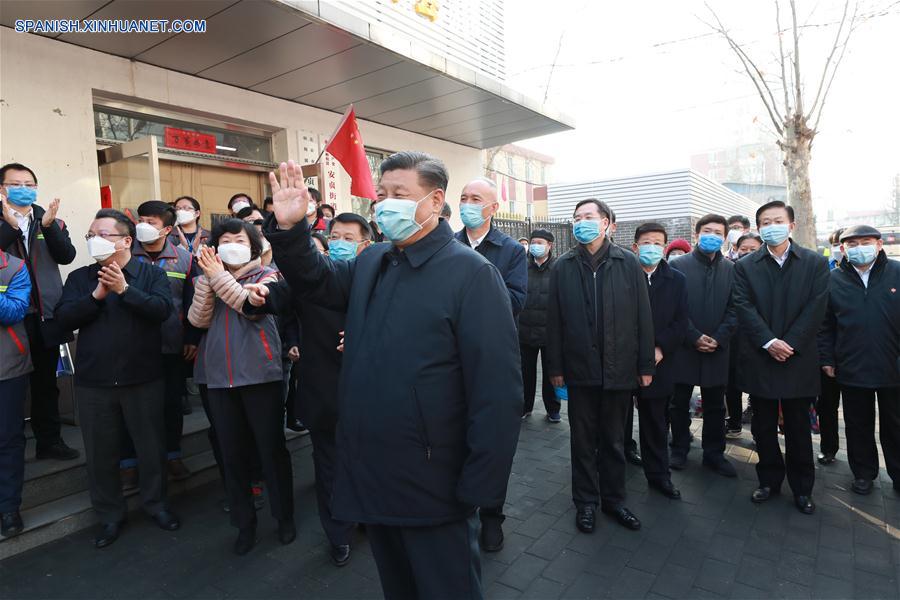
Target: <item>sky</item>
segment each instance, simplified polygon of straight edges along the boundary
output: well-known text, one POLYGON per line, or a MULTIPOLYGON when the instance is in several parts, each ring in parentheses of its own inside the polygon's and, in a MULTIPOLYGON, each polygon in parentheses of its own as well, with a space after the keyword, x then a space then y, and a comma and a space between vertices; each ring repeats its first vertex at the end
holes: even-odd
MULTIPOLYGON (((507 84, 576 119, 576 130, 517 142, 521 145, 554 157, 553 182, 585 181, 690 167, 691 154, 748 143, 774 141, 771 123, 760 98, 725 41, 704 23, 712 19, 708 8, 700 0, 637 0, 626 2, 607 0, 506 0, 506 36, 507 84)), ((888 204, 900 160, 900 0, 860 0, 860 14, 888 13, 865 20, 854 32, 826 102, 813 148, 811 182, 817 214, 881 208, 888 204)), ((768 77, 778 75, 775 2, 712 0, 708 3, 768 77)), ((800 53, 806 98, 814 95, 843 10, 843 0, 797 0, 798 21, 803 24, 800 53)), ((790 24, 789 3, 782 0, 782 30, 790 24)), ((781 99, 780 86, 772 90, 781 99)))

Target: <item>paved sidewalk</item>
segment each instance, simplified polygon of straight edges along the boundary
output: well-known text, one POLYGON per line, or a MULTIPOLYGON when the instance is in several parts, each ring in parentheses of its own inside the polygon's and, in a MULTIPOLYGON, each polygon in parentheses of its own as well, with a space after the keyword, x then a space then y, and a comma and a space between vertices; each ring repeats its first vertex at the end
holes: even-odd
MULTIPOLYGON (((569 433, 567 424, 549 425, 539 408, 523 425, 508 496, 505 549, 483 560, 484 583, 488 598, 887 598, 900 598, 900 497, 885 473, 871 496, 861 497, 849 492, 850 475, 843 450, 834 465, 818 467, 814 497, 819 507, 812 517, 794 510, 789 493, 760 507, 748 501, 756 482, 749 432, 727 448, 738 467, 738 480, 725 479, 700 466, 699 438, 689 458, 689 469, 672 475, 683 494, 683 501, 670 501, 648 490, 641 470, 628 466, 628 505, 644 522, 641 532, 629 532, 601 515, 594 535, 577 533, 570 494, 569 433)), ((235 533, 216 504, 223 494, 216 483, 175 499, 174 508, 185 521, 181 531, 165 533, 135 513, 119 541, 107 551, 92 548, 92 532, 85 531, 0 563, 0 598, 381 598, 377 574, 364 534, 359 534, 351 564, 342 570, 332 567, 317 518, 310 450, 305 449, 293 455, 299 535, 294 545, 279 546, 267 509, 260 513, 262 543, 242 559, 230 553, 235 533)), ((702 422, 694 420, 697 437, 702 422)))

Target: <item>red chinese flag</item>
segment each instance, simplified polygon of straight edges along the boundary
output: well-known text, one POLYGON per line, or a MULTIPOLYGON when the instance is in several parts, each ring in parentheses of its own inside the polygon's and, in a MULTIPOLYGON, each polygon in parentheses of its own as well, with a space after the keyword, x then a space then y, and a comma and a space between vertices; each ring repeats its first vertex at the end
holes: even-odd
POLYGON ((377 199, 368 161, 366 157, 364 145, 360 135, 355 116, 355 111, 351 105, 334 134, 326 146, 326 150, 340 163, 351 178, 351 194, 359 197, 373 200, 377 199))

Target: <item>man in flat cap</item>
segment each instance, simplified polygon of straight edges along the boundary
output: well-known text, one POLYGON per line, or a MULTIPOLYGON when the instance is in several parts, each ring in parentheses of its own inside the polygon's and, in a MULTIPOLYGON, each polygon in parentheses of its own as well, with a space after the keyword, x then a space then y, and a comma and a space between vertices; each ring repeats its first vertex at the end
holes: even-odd
POLYGON ((875 228, 865 224, 846 228, 840 236, 841 250, 846 258, 831 272, 828 304, 825 320, 819 336, 820 361, 825 375, 837 379, 844 401, 844 415, 849 464, 854 478, 850 489, 859 494, 870 494, 879 472, 879 460, 875 439, 875 403, 877 397, 881 443, 886 465, 895 490, 900 491, 900 263, 888 259, 884 251, 881 233, 875 228))
POLYGON ((535 229, 531 234, 528 247, 528 270, 526 302, 523 310, 519 316, 519 333, 524 391, 523 418, 530 415, 534 405, 537 382, 537 361, 539 353, 542 361, 542 397, 548 420, 552 423, 560 423, 560 403, 550 382, 546 363, 547 325, 547 312, 549 300, 550 273, 555 260, 552 255, 554 240, 553 234, 545 229, 535 229))

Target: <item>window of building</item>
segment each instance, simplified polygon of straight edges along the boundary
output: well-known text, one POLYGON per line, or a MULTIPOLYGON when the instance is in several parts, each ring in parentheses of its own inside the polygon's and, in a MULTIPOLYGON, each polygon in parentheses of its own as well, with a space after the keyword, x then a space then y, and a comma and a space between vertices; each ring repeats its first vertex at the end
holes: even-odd
MULTIPOLYGON (((215 154, 203 154, 212 159, 242 160, 272 163, 271 139, 263 135, 256 135, 203 125, 168 117, 132 112, 95 105, 94 112, 95 138, 104 143, 127 142, 144 137, 153 136, 161 149, 166 149, 165 138, 166 128, 175 128, 215 136, 215 154)), ((180 153, 185 150, 174 149, 180 153)))

